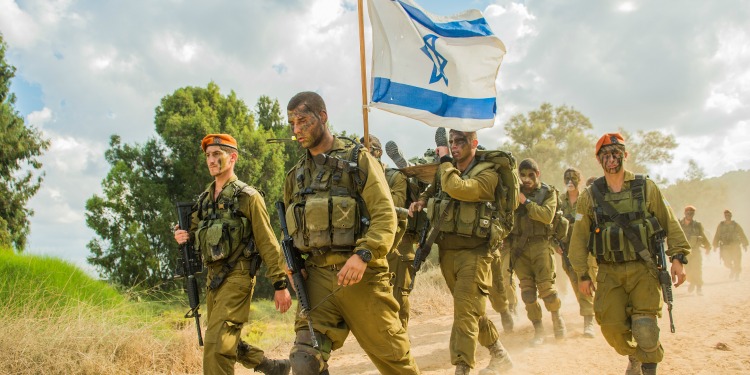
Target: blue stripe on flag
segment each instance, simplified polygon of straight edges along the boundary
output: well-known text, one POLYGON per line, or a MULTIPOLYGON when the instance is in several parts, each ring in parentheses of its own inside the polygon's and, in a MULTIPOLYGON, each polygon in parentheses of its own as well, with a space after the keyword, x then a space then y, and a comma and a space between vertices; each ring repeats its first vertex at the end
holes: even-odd
POLYGON ((466 20, 443 23, 436 23, 429 18, 425 13, 418 9, 399 0, 398 2, 411 18, 438 35, 445 37, 452 37, 457 38, 490 36, 494 35, 488 24, 484 18, 480 18, 473 20, 466 20))
POLYGON ((372 101, 377 102, 396 105, 426 111, 441 117, 476 119, 491 119, 495 117, 496 111, 496 98, 463 98, 451 96, 440 92, 394 82, 386 78, 374 77, 372 101))

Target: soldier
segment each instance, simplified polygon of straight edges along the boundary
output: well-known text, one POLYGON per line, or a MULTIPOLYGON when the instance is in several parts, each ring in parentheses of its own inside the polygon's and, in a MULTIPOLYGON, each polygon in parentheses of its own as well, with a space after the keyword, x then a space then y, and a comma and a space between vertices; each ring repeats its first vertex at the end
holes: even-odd
POLYGON ((174 236, 179 245, 193 239, 208 271, 206 296, 207 314, 203 363, 204 374, 233 374, 235 361, 264 374, 290 374, 290 364, 288 360, 272 360, 265 357, 263 351, 244 342, 240 339, 242 326, 248 319, 255 277, 255 258, 260 256, 267 266, 267 277, 274 281, 276 309, 283 313, 291 307, 291 298, 287 288, 286 277, 281 267, 279 246, 271 227, 263 195, 250 186, 240 181, 234 173, 234 168, 239 156, 237 142, 232 136, 225 134, 208 134, 201 142, 209 172, 215 179, 199 197, 188 231, 176 227, 174 236))
POLYGON ((695 210, 695 206, 689 205, 684 208, 684 218, 679 221, 680 225, 688 240, 692 250, 690 261, 685 267, 689 284, 688 289, 690 293, 697 289, 697 294, 702 297, 702 287, 703 283, 702 272, 702 255, 700 249, 701 246, 705 248, 707 256, 711 250, 711 246, 704 232, 704 228, 700 222, 694 220, 695 210))
POLYGON ((589 297, 597 291, 594 301, 595 315, 605 339, 619 354, 630 356, 626 374, 655 374, 657 363, 663 360, 664 351, 659 341, 659 330, 657 319, 662 307, 662 295, 653 254, 656 250, 656 241, 666 236, 671 265, 671 275, 676 287, 685 281, 683 264, 687 263, 686 256, 690 251, 690 247, 675 217, 655 183, 643 175, 636 175, 623 168, 628 155, 623 137, 618 133, 609 133, 601 137, 595 146, 595 154, 604 172, 604 176, 599 178, 579 196, 576 213, 576 220, 570 242, 569 256, 574 270, 579 277, 579 289, 589 297), (596 285, 589 274, 588 252, 595 254, 599 266, 596 285))
POLYGON ((503 248, 502 245, 492 250, 491 272, 492 274, 492 284, 489 291, 488 297, 493 308, 497 312, 501 315, 501 322, 505 333, 512 333, 514 328, 514 319, 513 315, 515 314, 517 301, 515 297, 515 286, 512 281, 506 282, 511 276, 508 270, 508 250, 503 248))
MULTIPOLYGON (((424 221, 423 215, 409 218, 406 210, 419 194, 418 188, 414 177, 409 178, 403 173, 397 169, 387 168, 383 165, 385 169, 385 177, 391 192, 391 197, 398 212, 399 229, 391 249, 386 256, 390 271, 394 274, 393 285, 393 294, 399 305, 399 317, 403 327, 407 329, 409 318, 409 297, 412 276, 408 267, 414 262, 414 244, 418 241, 417 235, 418 218, 422 225, 424 221)), ((381 143, 378 138, 370 134, 370 154, 382 163, 381 159, 383 153, 381 143)), ((389 156, 402 163, 406 163, 394 142, 387 142, 386 151, 390 149, 389 156)), ((364 138, 360 138, 360 142, 364 142, 364 138)))
POLYGON ((494 374, 512 367, 511 358, 499 340, 498 332, 491 320, 485 314, 487 294, 492 282, 490 266, 492 259, 489 238, 490 234, 489 227, 480 225, 488 223, 494 211, 496 185, 501 182, 493 163, 476 160, 475 156, 478 143, 476 132, 465 132, 450 130, 449 147, 439 145, 436 150, 440 163, 434 181, 409 208, 410 216, 420 212, 430 201, 428 211, 432 218, 431 222, 440 232, 437 241, 441 271, 453 296, 454 306, 454 317, 450 342, 451 363, 456 366, 455 374, 469 374, 471 368, 475 367, 475 353, 477 343, 488 348, 492 357, 489 366, 480 374, 494 374))
POLYGON ((410 352, 409 338, 398 318, 398 304, 393 297, 390 282, 391 275, 385 258, 393 243, 396 229, 396 215, 382 168, 378 162, 359 145, 344 138, 334 138, 327 125, 328 117, 324 100, 315 92, 300 92, 290 99, 287 108, 289 122, 297 141, 307 150, 286 177, 283 198, 287 208, 286 218, 295 247, 306 254, 306 288, 312 310, 308 313, 315 332, 316 347, 308 326, 307 318, 298 315, 295 324, 296 338, 290 356, 293 372, 298 375, 328 373, 327 363, 332 351, 341 348, 350 330, 379 371, 385 374, 419 374, 418 369, 410 352))
POLYGON ((748 244, 748 240, 743 230, 739 224, 732 220, 732 212, 727 209, 724 213, 725 220, 719 223, 713 241, 713 248, 720 248, 720 256, 726 267, 730 269, 730 279, 738 281, 741 270, 741 257, 740 244, 747 252, 748 244))
MULTIPOLYGON (((568 168, 564 173, 564 179, 567 191, 561 196, 561 205, 560 209, 569 223, 569 228, 565 239, 562 246, 558 246, 556 249, 561 256, 563 269, 567 275, 574 291, 578 302, 580 315, 584 317, 583 332, 583 336, 587 338, 592 338, 595 336, 594 323, 594 316, 593 297, 580 292, 578 288, 578 276, 572 268, 568 255, 568 248, 575 218, 576 207, 579 194, 579 187, 581 180, 581 172, 575 168, 568 168)), ((592 280, 596 280, 596 275, 598 268, 595 257, 589 254, 588 263, 589 264, 588 275, 592 280)))
POLYGON ((545 307, 551 314, 555 339, 564 339, 566 332, 565 323, 560 313, 561 303, 555 287, 555 267, 553 255, 554 250, 555 220, 564 220, 558 213, 558 193, 555 188, 541 182, 540 178, 541 174, 537 163, 532 159, 524 159, 519 165, 519 176, 522 184, 518 200, 521 204, 516 210, 514 224, 509 237, 509 244, 511 251, 511 268, 518 275, 522 301, 526 304, 527 316, 534 326, 535 334, 530 344, 537 345, 543 343, 544 333, 541 307, 536 297, 544 300, 545 307))

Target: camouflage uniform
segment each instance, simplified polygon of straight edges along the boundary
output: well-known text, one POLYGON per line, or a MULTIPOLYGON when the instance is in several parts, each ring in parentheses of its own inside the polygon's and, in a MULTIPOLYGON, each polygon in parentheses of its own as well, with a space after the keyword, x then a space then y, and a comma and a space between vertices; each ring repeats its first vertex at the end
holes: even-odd
POLYGON ((733 220, 729 219, 729 221, 723 221, 719 223, 713 241, 713 246, 720 249, 720 256, 726 267, 730 269, 730 279, 738 280, 741 269, 741 258, 742 254, 740 248, 740 244, 747 250, 748 244, 748 240, 741 226, 733 220))
MULTIPOLYGON (((595 316, 608 343, 621 355, 628 355, 642 363, 655 364, 663 360, 664 351, 659 341, 659 330, 655 316, 661 316, 662 304, 661 288, 655 269, 650 268, 645 261, 641 260, 630 243, 614 225, 612 221, 595 219, 595 203, 590 190, 598 184, 598 180, 582 192, 578 199, 575 224, 570 242, 569 255, 573 268, 581 281, 589 280, 589 252, 596 254, 599 270, 596 279, 597 288, 594 300, 595 316)), ((644 244, 648 243, 649 250, 653 253, 652 235, 660 228, 665 229, 669 246, 668 255, 689 254, 690 247, 674 215, 654 182, 645 178, 637 178, 632 172, 625 170, 623 188, 617 193, 611 191, 608 186, 600 190, 604 196, 621 214, 626 214, 633 219, 631 223, 641 229, 644 244)))
POLYGON ((264 359, 264 351, 240 341, 242 325, 248 321, 251 299, 255 282, 255 270, 251 270, 251 259, 259 255, 267 265, 266 276, 275 283, 285 283, 286 277, 281 267, 279 246, 271 227, 263 196, 256 190, 238 180, 236 176, 232 176, 224 186, 218 198, 214 201, 215 182, 211 183, 201 195, 197 211, 193 213, 189 235, 195 240, 196 248, 201 251, 207 271, 207 288, 206 293, 207 313, 203 365, 205 374, 233 374, 235 361, 239 361, 248 368, 256 368, 264 359), (223 282, 215 289, 208 287, 215 278, 220 277, 224 273, 223 282), (240 359, 237 354, 238 344, 245 349, 240 359))
POLYGON ((391 275, 385 258, 392 245, 396 228, 396 216, 383 171, 378 161, 363 151, 337 137, 327 155, 347 160, 356 160, 357 169, 351 173, 338 169, 315 164, 309 150, 286 176, 283 198, 287 208, 287 222, 296 247, 308 254, 305 264, 308 274, 305 284, 312 309, 310 315, 320 348, 313 347, 306 319, 298 315, 295 323, 296 339, 290 355, 294 366, 296 356, 311 358, 310 366, 320 366, 309 373, 327 372, 327 362, 332 351, 341 348, 350 331, 380 372, 386 374, 419 374, 418 369, 410 352, 409 338, 399 320, 398 307, 390 283, 391 275), (337 287, 338 271, 359 248, 368 250, 373 254, 361 281, 343 288, 337 287))

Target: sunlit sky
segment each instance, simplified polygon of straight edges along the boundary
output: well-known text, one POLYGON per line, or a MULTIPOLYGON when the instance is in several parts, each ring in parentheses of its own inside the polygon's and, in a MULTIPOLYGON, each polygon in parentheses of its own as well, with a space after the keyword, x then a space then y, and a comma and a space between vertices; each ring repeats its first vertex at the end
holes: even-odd
MULTIPOLYGON (((205 86, 214 80, 226 95, 232 90, 252 108, 262 94, 278 99, 283 106, 297 91, 318 91, 326 101, 333 128, 362 134, 358 33, 356 0, 156 1, 137 0, 124 2, 88 1, 0 0, 0 30, 8 46, 6 61, 18 68, 11 89, 18 97, 16 108, 28 123, 40 128, 53 143, 42 159, 46 175, 41 190, 29 203, 36 213, 31 220, 30 253, 58 256, 85 267, 86 245, 95 235, 85 224, 85 200, 101 191, 101 182, 110 168, 103 157, 111 134, 121 135, 124 141, 142 143, 154 135, 153 116, 161 98, 184 86, 205 86)), ((694 159, 710 178, 736 169, 750 169, 750 35, 750 9, 745 1, 558 1, 422 0, 417 3, 434 14, 449 15, 468 8, 479 8, 508 49, 497 80, 498 113, 494 128, 479 131, 480 143, 494 149, 506 139, 503 124, 513 115, 535 109, 543 102, 572 106, 590 118, 596 135, 622 127, 630 131, 658 129, 675 135, 679 144, 671 164, 653 167, 650 173, 672 181, 684 174, 689 160, 694 159)), ((374 109, 370 114, 370 130, 382 140, 395 140, 410 157, 430 148, 433 129, 412 120, 374 109)), ((369 55, 369 23, 366 19, 367 41, 369 55)))

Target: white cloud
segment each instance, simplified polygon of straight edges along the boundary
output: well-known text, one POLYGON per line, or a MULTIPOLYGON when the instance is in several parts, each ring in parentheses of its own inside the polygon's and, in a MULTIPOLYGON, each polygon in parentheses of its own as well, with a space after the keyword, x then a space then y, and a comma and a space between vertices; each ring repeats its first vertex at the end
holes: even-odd
POLYGON ((627 13, 633 12, 637 9, 637 5, 633 2, 629 1, 625 1, 618 4, 616 9, 620 12, 627 13))
POLYGON ((11 0, 0 0, 0 24, 2 28, 3 37, 7 43, 11 44, 17 48, 25 48, 29 47, 35 43, 39 35, 39 28, 34 20, 32 16, 20 9, 15 1, 11 0))
POLYGON ((36 111, 31 113, 27 115, 26 120, 27 124, 32 125, 38 128, 43 128, 46 123, 52 121, 52 112, 49 108, 45 107, 40 111, 36 111))

